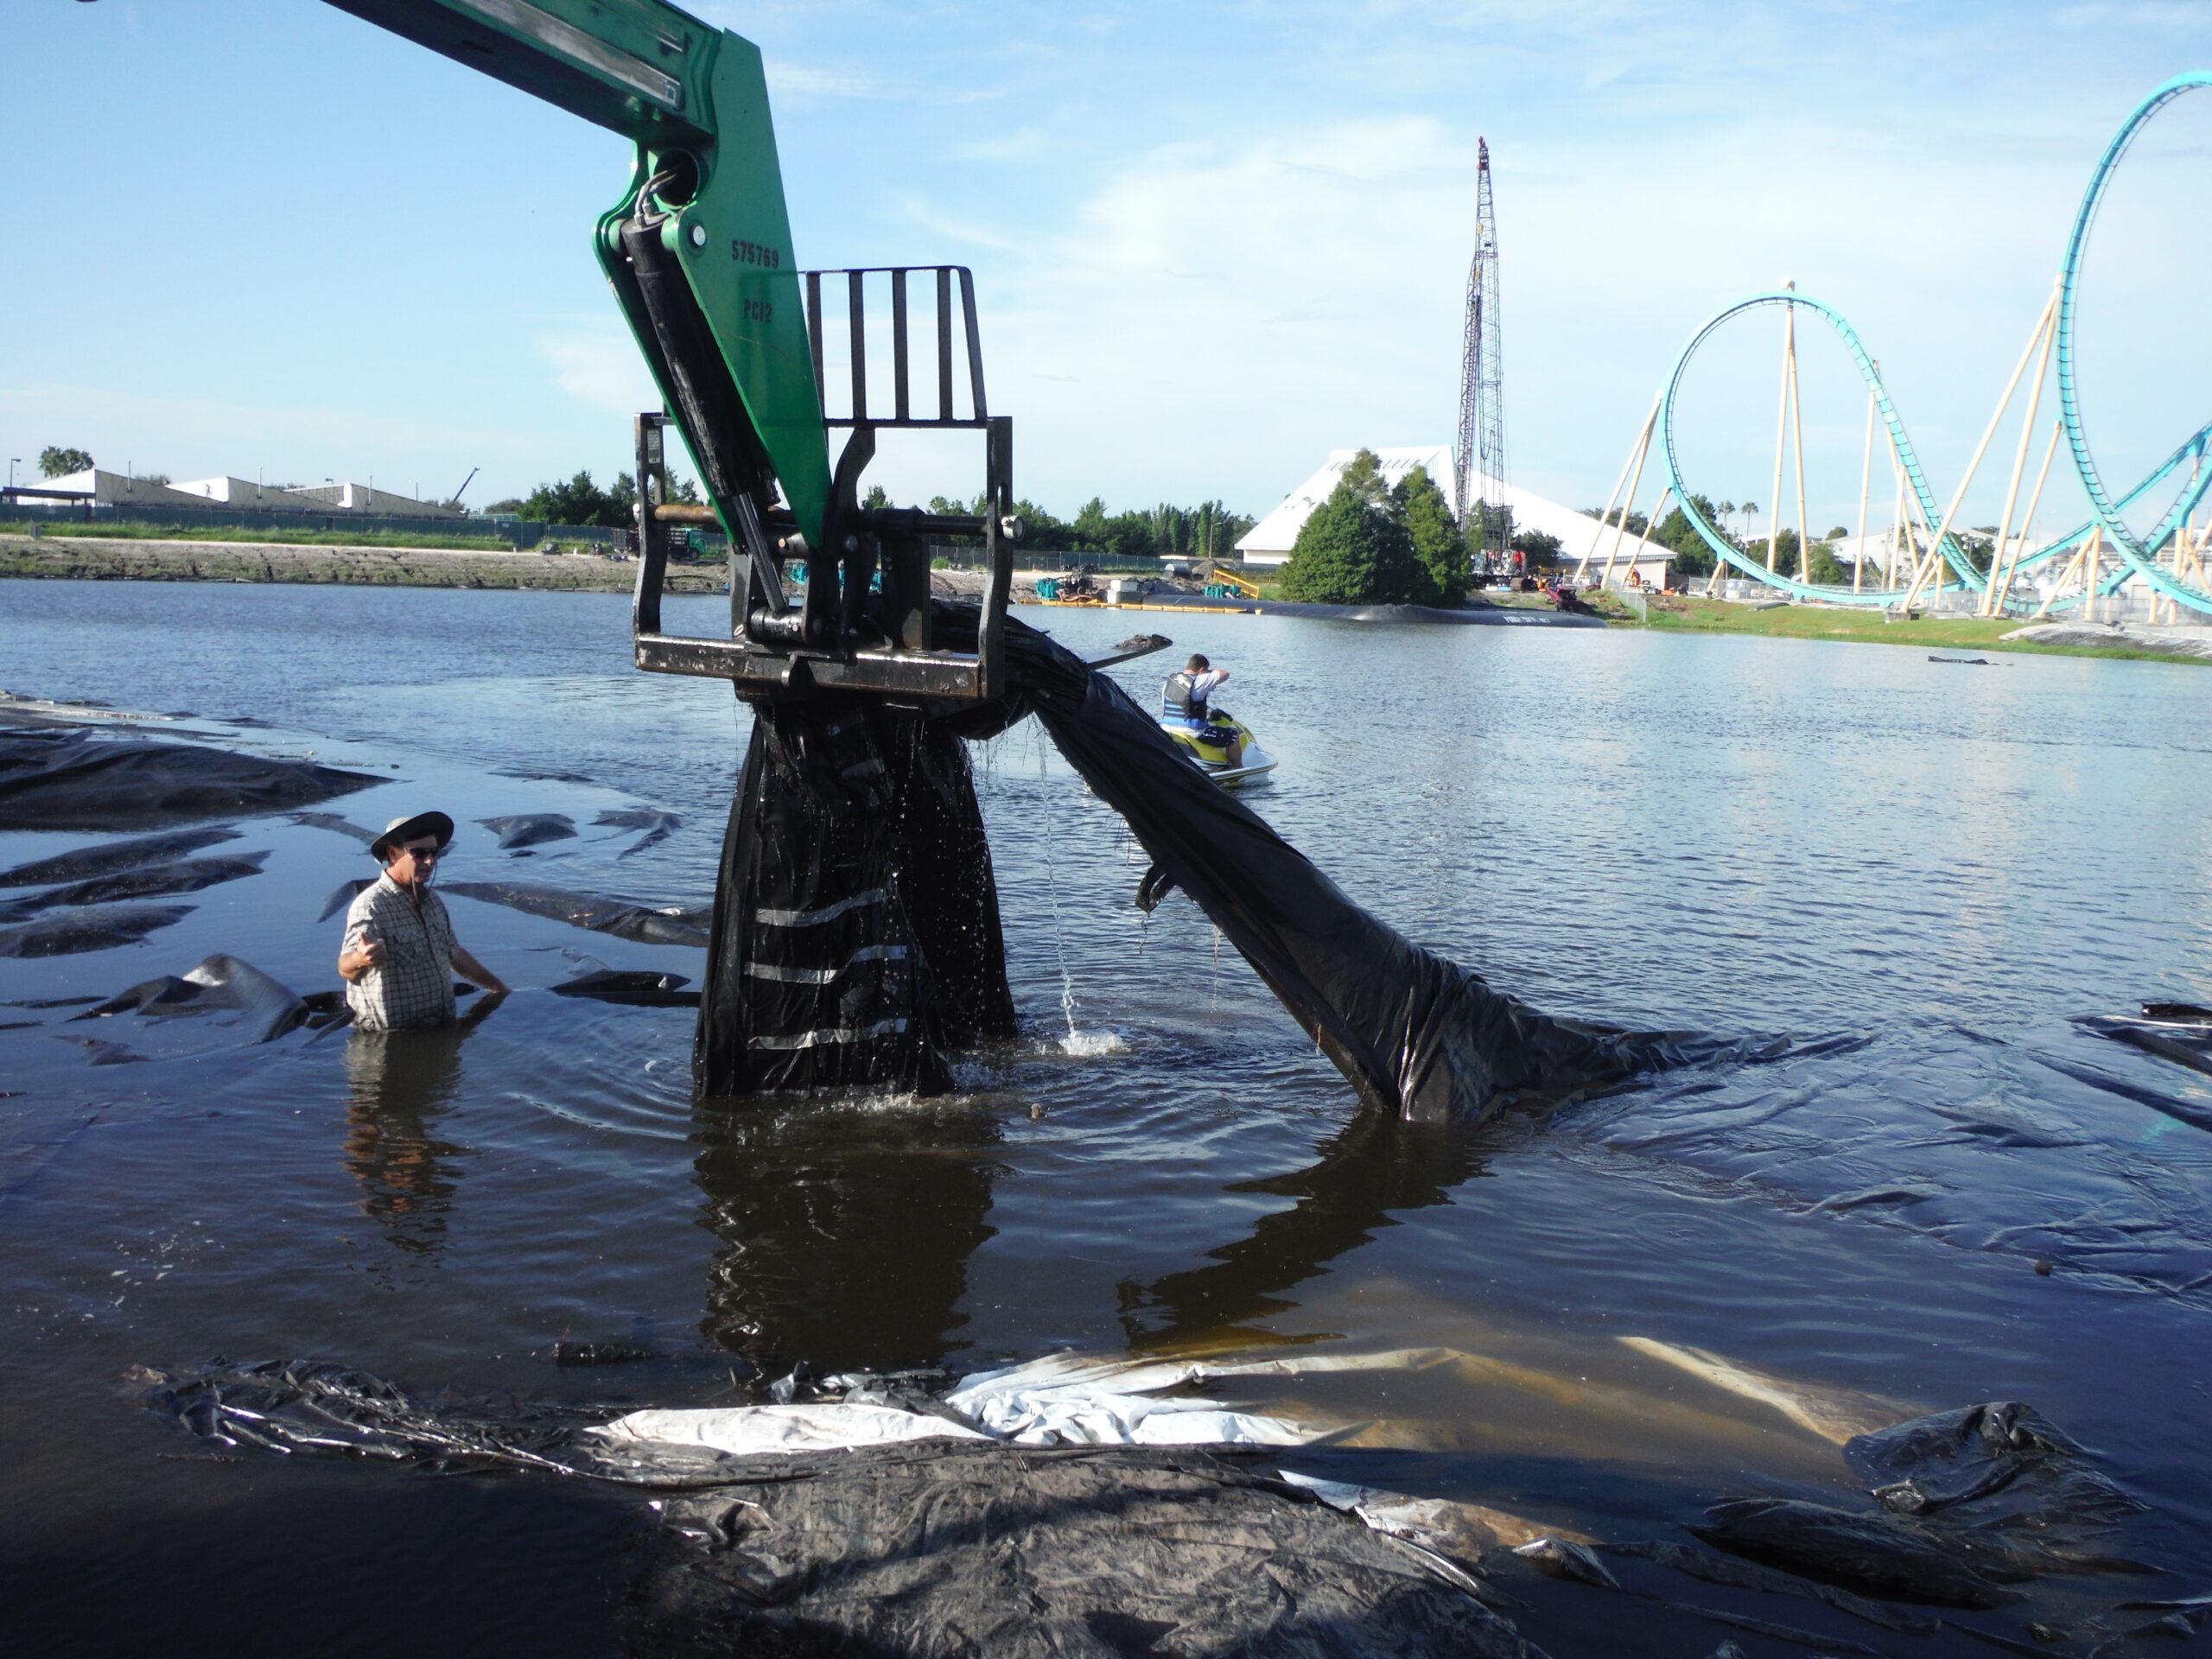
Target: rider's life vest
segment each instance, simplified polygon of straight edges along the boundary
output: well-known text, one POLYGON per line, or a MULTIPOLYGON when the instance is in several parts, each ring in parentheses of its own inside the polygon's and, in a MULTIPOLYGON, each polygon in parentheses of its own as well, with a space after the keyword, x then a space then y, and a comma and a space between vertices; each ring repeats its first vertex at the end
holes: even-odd
POLYGON ((1181 671, 1169 677, 1163 686, 1163 717, 1206 723, 1209 719, 1208 702, 1205 694, 1193 692, 1193 676, 1187 671, 1181 671))

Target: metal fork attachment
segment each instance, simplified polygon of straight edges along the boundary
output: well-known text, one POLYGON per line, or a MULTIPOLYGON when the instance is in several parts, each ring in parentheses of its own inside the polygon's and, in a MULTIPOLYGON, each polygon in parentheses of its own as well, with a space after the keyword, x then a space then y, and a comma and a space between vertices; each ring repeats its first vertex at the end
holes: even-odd
POLYGON ((803 273, 807 333, 817 386, 823 390, 824 444, 839 428, 848 434, 836 461, 821 546, 810 545, 788 512, 760 509, 755 495, 735 493, 727 524, 712 507, 674 502, 670 491, 663 413, 637 416, 639 568, 633 609, 634 660, 642 670, 732 679, 742 696, 798 696, 816 689, 881 693, 895 702, 986 699, 1003 690, 1002 633, 1019 524, 1013 517, 1012 420, 988 413, 971 272, 961 266, 816 270, 803 273), (985 437, 985 512, 971 516, 859 505, 862 478, 882 428, 981 431, 985 437), (730 540, 731 629, 727 641, 663 632, 660 602, 673 531, 690 526, 726 528, 730 540), (931 539, 981 538, 988 572, 973 652, 940 649, 932 634, 931 539), (869 378, 869 296, 888 294, 892 409, 871 406, 869 378), (914 374, 909 291, 918 286, 925 308, 934 299, 934 400, 914 374), (848 396, 838 400, 824 372, 825 334, 843 346, 850 371, 848 396), (794 604, 783 575, 792 563, 804 564, 804 587, 794 604))

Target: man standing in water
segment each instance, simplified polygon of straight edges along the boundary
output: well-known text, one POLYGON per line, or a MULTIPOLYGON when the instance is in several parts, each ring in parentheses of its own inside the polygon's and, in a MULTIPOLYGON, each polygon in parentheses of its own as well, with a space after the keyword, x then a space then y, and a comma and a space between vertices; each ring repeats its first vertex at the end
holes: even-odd
POLYGON ((338 965, 357 1028, 375 1031, 436 1027, 452 1024, 456 1015, 452 973, 455 969, 497 998, 510 989, 459 944, 442 902, 429 888, 435 866, 454 832, 450 817, 432 810, 393 821, 369 849, 385 865, 382 875, 356 897, 349 911, 338 965))

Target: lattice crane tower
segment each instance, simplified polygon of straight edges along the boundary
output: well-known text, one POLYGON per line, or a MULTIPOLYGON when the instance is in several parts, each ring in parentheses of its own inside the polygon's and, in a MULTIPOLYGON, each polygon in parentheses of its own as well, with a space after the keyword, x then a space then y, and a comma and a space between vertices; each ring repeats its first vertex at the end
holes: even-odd
POLYGON ((1477 235, 1466 288, 1462 377, 1455 467, 1456 500, 1471 550, 1494 561, 1503 558, 1512 530, 1504 492, 1505 454, 1498 292, 1498 257, 1491 176, 1486 140, 1478 138, 1477 235))

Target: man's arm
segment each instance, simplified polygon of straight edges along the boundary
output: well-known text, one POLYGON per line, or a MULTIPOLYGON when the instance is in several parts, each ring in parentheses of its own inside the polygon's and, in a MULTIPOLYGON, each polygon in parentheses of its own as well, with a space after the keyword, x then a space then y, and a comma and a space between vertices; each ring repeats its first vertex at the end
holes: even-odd
POLYGON ((350 982, 359 982, 371 969, 381 965, 385 957, 385 949, 380 942, 371 940, 360 950, 342 951, 338 959, 338 968, 342 978, 350 982))
POLYGON ((473 955, 456 940, 454 944, 452 953, 453 964, 464 976, 493 995, 501 995, 508 994, 511 988, 495 975, 481 965, 473 955))
POLYGON ((381 966, 385 960, 386 950, 383 943, 367 933, 364 925, 355 924, 348 927, 337 963, 341 977, 350 983, 357 983, 372 969, 381 966))

